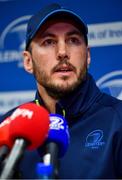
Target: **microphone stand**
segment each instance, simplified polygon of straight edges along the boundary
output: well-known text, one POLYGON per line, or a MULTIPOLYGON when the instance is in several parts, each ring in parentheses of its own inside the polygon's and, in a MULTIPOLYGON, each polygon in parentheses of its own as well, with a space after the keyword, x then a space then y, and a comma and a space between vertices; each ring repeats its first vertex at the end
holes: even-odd
POLYGON ((44 145, 42 149, 43 155, 43 162, 39 162, 37 165, 37 174, 39 179, 59 179, 58 172, 58 155, 59 151, 58 146, 55 142, 48 142, 45 146, 44 145))
POLYGON ((12 179, 12 176, 13 178, 15 168, 18 162, 22 156, 26 147, 27 147, 27 143, 24 139, 20 138, 21 139, 16 139, 13 147, 6 161, 1 174, 0 177, 0 179, 12 179))
POLYGON ((46 153, 43 158, 44 165, 45 164, 53 165, 52 166, 52 172, 50 176, 51 179, 58 179, 58 145, 56 143, 52 142, 51 142, 47 144, 46 147, 46 153))

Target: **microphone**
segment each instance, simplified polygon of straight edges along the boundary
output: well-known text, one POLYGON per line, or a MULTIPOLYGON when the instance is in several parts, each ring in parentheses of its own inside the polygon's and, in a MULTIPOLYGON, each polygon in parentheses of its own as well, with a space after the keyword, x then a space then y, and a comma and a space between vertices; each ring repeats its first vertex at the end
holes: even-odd
POLYGON ((62 115, 54 114, 50 114, 50 128, 47 140, 44 145, 45 146, 38 148, 39 152, 43 154, 43 163, 38 163, 37 166, 37 174, 43 176, 43 178, 48 177, 48 178, 57 179, 58 177, 58 159, 62 157, 63 157, 66 152, 68 148, 69 142, 69 135, 67 122, 64 117, 60 116, 62 115))
POLYGON ((0 148, 0 172, 1 172, 4 161, 9 152, 9 150, 8 146, 4 145, 1 147, 0 148))
POLYGON ((7 123, 4 127, 4 123, 3 121, 0 125, 0 170, 2 165, 2 164, 5 158, 8 154, 10 150, 9 147, 10 146, 9 141, 9 131, 8 127, 9 127, 7 123))
POLYGON ((6 163, 4 167, 0 178, 3 179, 7 179, 11 178, 14 172, 13 171, 16 166, 17 163, 23 155, 25 148, 32 150, 40 146, 44 141, 47 138, 49 129, 49 115, 48 111, 44 108, 33 103, 27 103, 20 106, 13 112, 11 116, 10 116, 6 119, 0 125, 0 134, 3 134, 4 136, 0 138, 0 145, 6 145, 10 148, 12 148, 12 149, 6 163), (7 130, 7 136, 5 137, 6 130, 7 130))

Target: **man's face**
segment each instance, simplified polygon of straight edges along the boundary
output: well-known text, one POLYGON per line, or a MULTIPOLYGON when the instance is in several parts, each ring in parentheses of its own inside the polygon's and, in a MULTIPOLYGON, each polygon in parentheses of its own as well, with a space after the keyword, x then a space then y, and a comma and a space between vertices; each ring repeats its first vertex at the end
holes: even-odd
POLYGON ((32 71, 37 81, 37 84, 39 89, 44 88, 47 92, 50 95, 55 98, 60 98, 61 96, 74 90, 82 81, 83 80, 87 70, 87 66, 90 62, 90 54, 89 49, 86 44, 83 36, 80 32, 73 24, 66 22, 54 22, 56 23, 52 23, 47 27, 46 27, 44 31, 39 31, 31 43, 31 48, 32 50, 31 55, 32 67, 32 71))

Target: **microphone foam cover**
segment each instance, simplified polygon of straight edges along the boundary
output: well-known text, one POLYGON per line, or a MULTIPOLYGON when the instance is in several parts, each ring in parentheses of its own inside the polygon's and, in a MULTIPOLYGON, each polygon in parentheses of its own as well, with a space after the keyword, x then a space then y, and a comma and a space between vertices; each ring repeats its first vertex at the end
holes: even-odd
POLYGON ((40 146, 44 141, 47 138, 48 134, 50 120, 49 119, 49 114, 47 110, 43 107, 35 104, 36 103, 27 103, 18 107, 12 114, 9 118, 11 122, 10 125, 9 131, 11 142, 11 144, 12 146, 16 138, 22 138, 28 141, 29 143, 28 147, 26 147, 30 150, 32 150, 40 146))
POLYGON ((57 143, 57 144, 59 147, 59 157, 65 156, 64 155, 66 152, 68 148, 69 142, 69 134, 67 122, 63 116, 56 114, 50 114, 50 128, 48 136, 47 142, 53 142, 57 143))
POLYGON ((7 145, 9 148, 10 144, 9 133, 9 124, 4 123, 4 120, 0 125, 0 146, 5 145, 7 145))

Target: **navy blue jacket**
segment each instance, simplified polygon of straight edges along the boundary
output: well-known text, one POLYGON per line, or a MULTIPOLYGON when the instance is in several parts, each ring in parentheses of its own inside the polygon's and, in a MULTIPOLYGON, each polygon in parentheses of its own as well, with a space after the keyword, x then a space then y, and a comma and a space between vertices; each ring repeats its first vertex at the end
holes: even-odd
MULTIPOLYGON (((56 113, 61 114, 62 112, 62 107, 66 112, 66 118, 68 122, 69 126, 70 140, 70 144, 66 153, 64 157, 60 159, 59 176, 60 179, 118 179, 122 178, 122 101, 103 93, 98 89, 92 76, 88 74, 86 80, 72 93, 68 95, 59 101, 56 106, 56 113)), ((29 179, 37 178, 36 171, 36 165, 41 159, 38 150, 32 151, 26 151, 22 160, 19 166, 21 173, 22 178, 29 179)), ((39 99, 40 105, 44 105, 41 98, 38 92, 36 94, 36 99, 39 99)), ((1 122, 6 117, 11 114, 13 110, 2 117, 1 122)))

